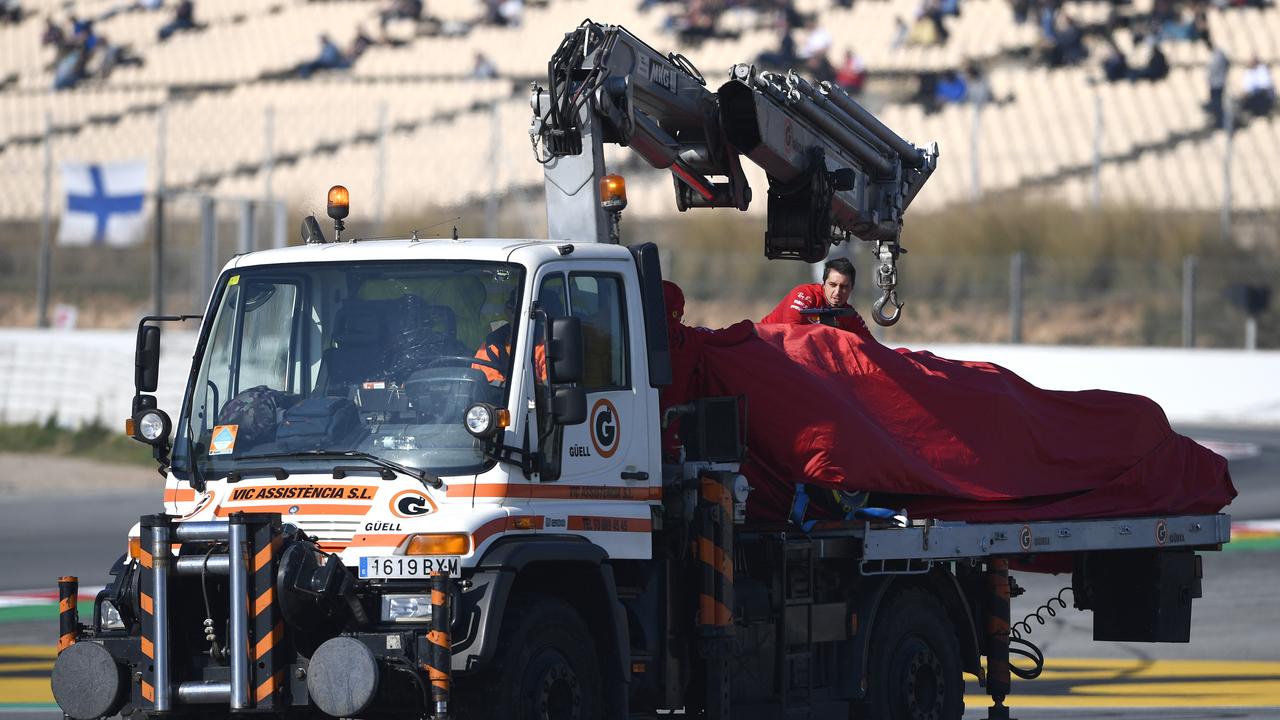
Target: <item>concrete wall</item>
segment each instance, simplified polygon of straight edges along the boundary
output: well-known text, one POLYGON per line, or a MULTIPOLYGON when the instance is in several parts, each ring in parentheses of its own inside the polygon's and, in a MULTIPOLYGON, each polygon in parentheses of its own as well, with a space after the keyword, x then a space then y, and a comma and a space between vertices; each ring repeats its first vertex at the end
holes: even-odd
MULTIPOLYGON (((1158 348, 1113 348, 1045 346, 912 344, 912 349, 927 349, 943 357, 992 362, 1009 368, 1040 387, 1069 390, 1099 388, 1144 394, 1159 402, 1173 422, 1280 427, 1280 351, 1190 350, 1158 348)), ((134 332, 80 331, 72 332, 0 329, 0 423, 43 421, 55 415, 61 425, 77 425, 97 419, 112 427, 122 424, 129 412, 133 388, 134 332)), ((176 417, 179 410, 196 334, 166 328, 162 343, 160 407, 176 417)))

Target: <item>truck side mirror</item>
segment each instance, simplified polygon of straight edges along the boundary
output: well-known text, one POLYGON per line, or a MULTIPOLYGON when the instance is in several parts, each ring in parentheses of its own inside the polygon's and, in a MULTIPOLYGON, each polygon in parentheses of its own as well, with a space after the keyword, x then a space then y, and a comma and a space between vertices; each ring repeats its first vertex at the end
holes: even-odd
POLYGON ((155 392, 158 386, 161 329, 154 325, 141 325, 138 332, 135 357, 135 387, 137 393, 155 392))
POLYGON ((580 319, 572 317, 555 317, 550 319, 546 340, 546 352, 548 363, 549 381, 555 386, 582 382, 584 362, 583 338, 580 319))
POLYGON ((562 426, 577 425, 585 422, 587 414, 586 398, 585 391, 580 387, 575 386, 571 387, 557 387, 554 392, 551 403, 552 422, 562 426))

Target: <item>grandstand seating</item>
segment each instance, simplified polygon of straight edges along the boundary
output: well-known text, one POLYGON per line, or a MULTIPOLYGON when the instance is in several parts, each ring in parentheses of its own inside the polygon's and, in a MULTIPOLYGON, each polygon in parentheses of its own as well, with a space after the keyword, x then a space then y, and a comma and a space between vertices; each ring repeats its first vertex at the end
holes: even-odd
MULTIPOLYGON (((540 77, 562 34, 595 9, 584 0, 557 0, 526 10, 520 28, 477 26, 461 37, 416 37, 404 22, 388 28, 404 45, 372 47, 349 72, 323 74, 311 80, 261 80, 315 56, 322 31, 344 46, 359 26, 376 34, 378 1, 226 0, 198 3, 197 19, 208 27, 157 43, 155 30, 168 19, 168 12, 120 12, 98 22, 98 31, 116 43, 131 43, 146 60, 145 66, 119 68, 106 81, 89 81, 72 91, 51 92, 51 50, 38 45, 45 12, 62 18, 64 0, 25 3, 38 11, 16 26, 0 28, 0 80, 15 75, 17 82, 0 91, 0 219, 30 218, 40 213, 43 119, 53 117, 53 161, 155 159, 162 116, 166 129, 166 186, 229 197, 260 196, 267 190, 297 207, 312 207, 328 185, 340 181, 370 194, 380 184, 387 213, 406 213, 464 202, 511 187, 537 188, 542 168, 532 161, 528 135, 529 109, 520 81, 540 77), (492 59, 503 78, 484 82, 466 79, 478 51, 492 59), (267 153, 267 113, 272 117, 271 152, 267 153), (388 132, 385 145, 377 140, 384 122, 388 132), (166 102, 171 86, 185 89, 166 102)), ((888 125, 919 145, 937 140, 943 150, 939 170, 916 204, 925 208, 1026 188, 1077 204, 1093 200, 1096 122, 1101 113, 1100 184, 1103 201, 1215 209, 1223 196, 1222 132, 1208 132, 1204 113, 1206 46, 1174 41, 1163 45, 1173 68, 1168 79, 1153 83, 1099 83, 1096 59, 1086 65, 1048 70, 1019 59, 1038 37, 1034 24, 1016 25, 1005 0, 963 0, 963 14, 950 20, 951 40, 943 47, 891 49, 889 41, 895 16, 911 19, 918 0, 858 0, 850 10, 816 0, 800 0, 799 10, 816 13, 834 37, 833 60, 852 46, 874 72, 893 75, 961 67, 972 59, 986 62, 996 101, 983 107, 949 106, 928 115, 918 105, 892 100, 874 108, 888 125)), ((1273 151, 1280 141, 1280 120, 1254 120, 1233 138, 1232 201, 1239 210, 1274 208, 1280 199, 1273 151)), ((1243 61, 1255 55, 1272 62, 1280 60, 1280 10, 1211 9, 1211 33, 1235 60, 1230 87, 1235 90, 1243 61)), ((682 50, 716 86, 730 65, 776 48, 776 32, 749 11, 733 11, 722 22, 737 36, 711 39, 682 50)), ((667 5, 641 12, 632 1, 611 5, 606 20, 623 24, 658 47, 675 48, 676 39, 663 28, 667 5)), ((669 175, 651 172, 631 179, 632 213, 671 213, 669 175)), ((449 21, 471 21, 481 12, 477 0, 434 0, 429 13, 449 21)), ((1108 3, 1071 1, 1066 11, 1085 24, 1103 23, 1110 11, 1108 3)), ((76 0, 71 7, 83 17, 101 16, 128 0, 76 0)), ((758 200, 753 211, 763 208, 764 177, 751 173, 758 200)), ((1126 6, 1136 13, 1150 9, 1150 0, 1126 6)))

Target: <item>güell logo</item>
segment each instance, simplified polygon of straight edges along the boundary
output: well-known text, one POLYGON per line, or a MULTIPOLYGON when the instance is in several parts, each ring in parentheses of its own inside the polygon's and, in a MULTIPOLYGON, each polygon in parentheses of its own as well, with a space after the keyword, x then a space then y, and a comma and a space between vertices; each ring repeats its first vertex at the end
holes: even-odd
POLYGON ((620 436, 620 423, 615 406, 608 400, 602 398, 595 403, 589 415, 589 423, 591 439, 598 455, 603 458, 609 458, 615 453, 618 447, 620 436))

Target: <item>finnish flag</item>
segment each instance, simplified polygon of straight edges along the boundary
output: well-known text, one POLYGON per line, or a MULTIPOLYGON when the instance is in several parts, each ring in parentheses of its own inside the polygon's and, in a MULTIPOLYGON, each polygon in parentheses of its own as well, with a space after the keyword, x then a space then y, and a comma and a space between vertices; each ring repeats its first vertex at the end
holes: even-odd
POLYGON ((60 245, 79 246, 94 245, 127 246, 140 243, 145 227, 145 217, 143 211, 146 187, 146 162, 127 162, 107 164, 64 163, 62 167, 63 188, 66 195, 66 205, 57 239, 60 245))

